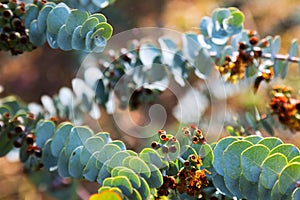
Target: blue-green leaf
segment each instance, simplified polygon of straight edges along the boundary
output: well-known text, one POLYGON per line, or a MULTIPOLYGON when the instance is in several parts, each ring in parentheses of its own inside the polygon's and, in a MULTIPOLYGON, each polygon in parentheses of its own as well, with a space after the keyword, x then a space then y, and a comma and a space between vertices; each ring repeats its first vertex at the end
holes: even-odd
MULTIPOLYGON (((39 32, 45 33, 46 31, 46 27, 47 19, 48 15, 53 8, 53 6, 47 5, 45 5, 41 10, 39 13, 37 20, 37 25, 39 32)), ((30 33, 31 35, 31 32, 30 33)))
POLYGON ((238 139, 237 137, 228 137, 221 139, 216 145, 214 149, 214 158, 213 165, 217 173, 223 176, 224 176, 224 171, 222 161, 223 163, 223 153, 227 146, 235 141, 239 140, 238 139))
POLYGON ((281 153, 287 157, 288 161, 299 155, 299 149, 293 145, 291 144, 282 144, 280 145, 279 145, 273 149, 271 150, 270 155, 277 153, 281 153))
POLYGON ((264 188, 268 189, 272 189, 273 186, 278 178, 279 175, 284 166, 288 163, 287 159, 283 154, 279 153, 274 153, 276 154, 271 155, 263 161, 261 168, 262 167, 260 178, 260 182, 261 182, 264 188))
POLYGON ((72 34, 75 29, 80 25, 84 23, 88 18, 89 16, 87 12, 85 12, 77 10, 72 10, 70 13, 66 22, 66 31, 70 34, 72 34))
POLYGON ((157 167, 161 169, 167 166, 167 161, 163 160, 159 154, 158 153, 158 152, 151 148, 145 148, 140 152, 139 157, 147 163, 152 163, 157 167))
POLYGON ((86 164, 91 156, 94 152, 99 151, 103 148, 104 144, 104 142, 102 138, 98 137, 92 136, 85 141, 84 146, 84 147, 81 152, 80 159, 80 160, 83 165, 87 165, 86 164))
POLYGON ((250 147, 249 147, 242 152, 241 157, 242 172, 246 179, 251 182, 258 182, 260 173, 261 173, 261 168, 262 162, 266 159, 268 155, 270 150, 266 147, 262 145, 258 144, 250 147))
POLYGON ((54 135, 52 139, 51 148, 52 155, 53 155, 56 157, 58 157, 60 153, 63 148, 65 143, 68 139, 69 135, 70 132, 73 127, 73 125, 72 124, 68 122, 63 122, 65 123, 62 123, 57 127, 54 135))
POLYGON ((79 146, 84 144, 86 140, 87 139, 93 135, 93 134, 92 130, 86 127, 80 126, 78 127, 73 127, 71 130, 68 142, 66 146, 66 155, 70 156, 74 149, 78 147, 79 146))
POLYGON ((225 150, 223 154, 223 165, 225 174, 233 179, 238 179, 241 173, 242 169, 240 163, 241 154, 244 150, 253 145, 253 144, 249 142, 244 140, 239 140, 241 141, 236 141, 230 144, 225 150))
POLYGON ((80 35, 80 31, 82 27, 81 25, 79 26, 77 26, 74 30, 73 34, 72 35, 72 48, 76 50, 81 50, 85 49, 85 38, 80 35))
POLYGON ((93 31, 96 26, 99 22, 99 20, 95 17, 89 17, 82 25, 82 27, 80 31, 80 35, 83 37, 85 37, 89 31, 93 31))
POLYGON ((69 173, 72 177, 77 178, 81 178, 83 177, 82 173, 84 168, 84 165, 80 162, 80 158, 81 152, 83 148, 83 146, 79 146, 75 149, 74 149, 69 159, 69 163, 68 167, 69 173))
POLYGON ((92 38, 101 37, 106 38, 104 39, 109 39, 112 35, 113 29, 111 25, 105 22, 100 22, 102 23, 97 24, 94 29, 95 30, 93 34, 92 33, 92 38))
POLYGON ((58 174, 62 177, 70 177, 69 171, 68 168, 69 157, 66 154, 66 148, 63 148, 59 155, 58 160, 58 165, 57 163, 58 169, 58 174))
POLYGON ((52 141, 53 143, 52 139, 49 139, 46 143, 43 149, 42 150, 42 162, 44 166, 48 169, 49 169, 56 166, 57 164, 58 159, 52 155, 51 151, 52 141))
POLYGON ((120 188, 122 191, 126 196, 130 196, 132 194, 133 190, 130 180, 125 176, 116 176, 118 177, 114 177, 106 178, 103 182, 103 186, 107 186, 116 187, 120 188))
POLYGON ((50 11, 47 20, 47 28, 50 33, 55 34, 59 31, 59 30, 66 22, 70 13, 70 9, 69 8, 66 4, 62 3, 59 3, 55 8, 50 11))
POLYGON ((119 146, 118 146, 114 144, 106 144, 101 150, 99 154, 98 153, 96 157, 95 157, 97 161, 96 160, 96 165, 100 170, 101 168, 105 162, 111 158, 114 154, 122 150, 121 149, 119 146))
POLYGON ((47 120, 41 121, 36 128, 36 143, 39 148, 42 148, 47 140, 51 138, 54 132, 55 128, 55 126, 54 122, 47 120))
POLYGON ((32 21, 38 17, 39 11, 38 6, 34 4, 30 4, 26 10, 26 14, 24 16, 24 24, 26 28, 30 28, 29 27, 32 21))
POLYGON ((292 193, 292 192, 297 186, 300 179, 300 163, 296 162, 294 163, 288 164, 288 165, 284 167, 279 176, 279 191, 282 193, 280 194, 292 193))
POLYGON ((38 23, 37 25, 38 21, 37 20, 33 20, 30 25, 30 31, 29 38, 32 43, 37 46, 42 46, 46 41, 46 36, 43 32, 39 32, 38 27, 38 23))
POLYGON ((60 48, 65 51, 66 51, 72 50, 72 35, 67 32, 66 29, 66 25, 63 25, 59 30, 57 37, 57 40, 59 48, 60 48))

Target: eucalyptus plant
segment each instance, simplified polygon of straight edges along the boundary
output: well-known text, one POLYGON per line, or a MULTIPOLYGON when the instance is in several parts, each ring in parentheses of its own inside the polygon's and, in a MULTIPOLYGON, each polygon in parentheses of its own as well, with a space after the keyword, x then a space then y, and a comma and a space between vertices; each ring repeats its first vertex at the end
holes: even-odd
MULTIPOLYGON (((44 95, 41 99, 42 104, 34 103, 25 103, 14 95, 0 99, 0 156, 5 156, 13 149, 19 149, 19 158, 26 170, 34 174, 41 170, 47 175, 61 178, 83 179, 101 184, 97 194, 93 195, 89 199, 168 199, 300 199, 299 187, 300 175, 300 151, 295 145, 285 143, 277 137, 263 137, 248 131, 238 122, 238 128, 227 126, 230 135, 210 144, 206 140, 206 135, 195 125, 183 128, 181 133, 176 136, 164 130, 159 130, 153 142, 139 152, 128 149, 122 140, 112 140, 108 132, 95 132, 89 127, 81 125, 86 112, 95 119, 100 119, 100 105, 107 111, 113 94, 119 99, 121 109, 137 109, 141 104, 150 103, 168 89, 163 83, 173 81, 182 87, 195 76, 200 80, 210 79, 213 72, 220 73, 222 80, 228 84, 238 84, 245 79, 250 80, 254 92, 258 91, 262 81, 268 82, 275 77, 285 78, 290 63, 299 63, 297 41, 293 39, 288 55, 279 55, 280 43, 280 36, 260 38, 256 31, 243 29, 244 14, 236 8, 216 8, 210 17, 204 17, 201 21, 199 27, 201 34, 187 33, 182 35, 181 46, 171 38, 163 37, 154 42, 135 41, 129 44, 128 49, 112 50, 99 62, 101 66, 94 66, 83 70, 84 78, 73 78, 72 88, 63 87, 52 97, 44 95), (120 80, 124 81, 125 87, 116 87, 120 80), (151 67, 141 70, 140 65, 151 67), (91 79, 89 74, 94 74, 97 78, 91 79), (163 64, 164 68, 157 68, 163 64)), ((67 51, 73 50, 99 53, 103 52, 112 34, 112 27, 100 10, 114 2, 109 0, 97 1, 32 1, 0 0, 0 50, 9 51, 14 55, 33 50, 47 42, 51 48, 67 51)), ((256 133, 263 127, 270 135, 274 135, 273 127, 279 123, 293 131, 299 131, 300 115, 300 100, 292 95, 292 89, 282 86, 273 87, 272 98, 268 106, 270 113, 260 114, 256 108, 254 115, 246 112, 245 117, 251 128, 256 133), (272 116, 277 116, 278 120, 274 120, 272 116)))

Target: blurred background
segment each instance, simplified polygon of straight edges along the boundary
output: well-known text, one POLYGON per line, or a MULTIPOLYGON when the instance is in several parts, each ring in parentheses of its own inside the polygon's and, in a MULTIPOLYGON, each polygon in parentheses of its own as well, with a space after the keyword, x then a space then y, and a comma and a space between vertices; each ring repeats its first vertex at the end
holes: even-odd
MULTIPOLYGON (((236 6, 245 13, 245 28, 257 30, 261 38, 270 35, 281 35, 281 53, 286 54, 293 38, 300 38, 300 0, 242 0, 213 0, 209 1, 199 0, 152 0, 147 2, 138 0, 117 0, 114 5, 102 10, 114 28, 114 34, 137 27, 163 27, 182 32, 194 32, 199 33, 198 25, 202 17, 206 15, 210 16, 214 8, 236 6)), ((71 81, 75 76, 80 65, 79 54, 75 52, 65 52, 58 50, 54 50, 46 45, 30 53, 25 53, 19 56, 12 56, 8 53, 0 52, 0 84, 5 89, 0 95, 2 97, 12 94, 18 95, 26 102, 40 102, 40 97, 45 94, 54 95, 63 86, 71 87, 71 81)), ((226 99, 228 116, 226 120, 231 121, 230 116, 241 114, 252 109, 256 106, 263 112, 270 97, 269 93, 271 84, 284 83, 298 91, 300 87, 297 65, 290 65, 288 72, 288 77, 284 80, 273 80, 270 85, 263 84, 256 95, 247 87, 240 88, 232 87, 235 92, 226 99)), ((5 199, 50 199, 54 198, 42 192, 43 188, 37 189, 23 174, 21 165, 17 162, 11 162, 4 158, 0 158, 0 200, 5 199)), ((103 129, 112 133, 112 138, 119 138, 120 134, 109 116, 102 109, 101 124, 103 129)), ((287 130, 278 130, 275 134, 285 141, 293 143, 300 147, 299 133, 292 133, 287 130)), ((89 194, 97 192, 98 185, 94 184, 80 183, 79 197, 84 198, 89 194)), ((136 150, 149 144, 143 143, 135 138, 128 136, 123 137, 128 147, 136 150)), ((161 104, 171 107, 175 106, 177 102, 168 92, 160 98, 161 104)), ((170 115, 171 120, 167 120, 166 130, 172 130, 178 128, 176 119, 170 115)), ((139 109, 131 114, 141 123, 143 108, 139 109)))

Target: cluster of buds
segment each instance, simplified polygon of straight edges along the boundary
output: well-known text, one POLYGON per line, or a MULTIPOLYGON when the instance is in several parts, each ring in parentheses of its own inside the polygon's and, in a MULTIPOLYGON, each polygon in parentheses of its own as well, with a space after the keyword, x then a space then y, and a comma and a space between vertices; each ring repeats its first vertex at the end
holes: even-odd
POLYGON ((157 143, 156 141, 152 142, 151 147, 154 149, 161 149, 161 150, 163 154, 174 153, 177 151, 177 148, 175 144, 177 141, 176 137, 171 135, 167 135, 165 130, 158 130, 159 137, 159 141, 157 143))
POLYGON ((206 143, 206 139, 204 135, 203 136, 203 132, 199 129, 198 128, 198 127, 193 124, 192 125, 191 123, 190 128, 186 127, 183 128, 182 131, 186 137, 191 137, 192 143, 193 144, 204 144, 206 143))
MULTIPOLYGON (((237 56, 233 57, 226 56, 224 63, 220 66, 216 66, 221 75, 226 78, 226 81, 234 83, 238 82, 238 81, 243 79, 245 76, 246 69, 254 64, 254 65, 258 67, 260 62, 260 60, 259 60, 262 56, 262 48, 264 48, 268 46, 269 45, 267 40, 265 39, 259 40, 256 31, 250 30, 252 31, 248 31, 249 43, 248 45, 246 42, 240 42, 239 45, 238 52, 237 56)), ((268 73, 266 70, 264 73, 268 73)))
POLYGON ((10 143, 16 148, 21 148, 21 151, 24 150, 26 160, 20 160, 23 162, 29 162, 28 165, 36 169, 39 169, 43 166, 41 162, 42 151, 36 144, 36 139, 34 134, 32 128, 36 125, 37 121, 34 115, 30 113, 22 115, 12 117, 10 113, 6 112, 7 113, 0 114, 0 133, 6 135, 10 143))
POLYGON ((201 197, 203 193, 203 188, 207 187, 209 183, 209 182, 205 174, 210 172, 205 169, 200 169, 201 165, 202 167, 202 162, 200 157, 196 155, 190 155, 188 160, 184 162, 184 167, 179 171, 178 175, 179 181, 177 185, 177 189, 179 193, 186 193, 191 196, 201 197))
POLYGON ((197 197, 201 197, 203 193, 203 188, 207 187, 209 183, 209 182, 206 176, 206 173, 210 173, 205 169, 200 169, 202 165, 202 162, 199 156, 195 155, 190 155, 187 161, 184 162, 184 167, 181 168, 176 176, 164 176, 163 178, 163 182, 162 186, 158 189, 157 193, 158 197, 157 200, 161 196, 168 196, 169 194, 169 189, 175 190, 179 192, 181 194, 185 193, 189 195, 190 196, 197 197))
POLYGON ((274 86, 272 92, 272 96, 273 96, 270 103, 269 103, 272 113, 279 116, 278 117, 279 121, 287 127, 292 131, 300 131, 300 100, 298 99, 292 98, 291 94, 292 94, 293 89, 289 87, 283 86, 274 86))
POLYGON ((21 54, 25 51, 31 51, 37 48, 29 41, 29 30, 25 27, 23 18, 26 12, 25 7, 25 2, 19 2, 16 0, 2 0, 0 3, 0 50, 6 51, 10 51, 12 55, 16 55, 21 54))

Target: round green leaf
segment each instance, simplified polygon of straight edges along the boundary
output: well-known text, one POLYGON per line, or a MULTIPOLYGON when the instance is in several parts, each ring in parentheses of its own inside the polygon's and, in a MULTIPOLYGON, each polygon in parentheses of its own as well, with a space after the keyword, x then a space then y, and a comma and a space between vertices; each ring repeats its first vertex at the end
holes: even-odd
POLYGON ((244 140, 239 140, 241 141, 236 141, 229 145, 225 150, 223 154, 223 165, 225 174, 233 179, 237 179, 240 175, 242 170, 240 161, 241 159, 241 154, 244 150, 253 145, 253 144, 249 142, 244 140))
POLYGON ((67 149, 63 148, 59 155, 58 160, 57 167, 58 165, 58 174, 62 177, 70 177, 69 171, 68 168, 69 157, 66 156, 66 150, 67 149))
POLYGON ((130 196, 132 194, 133 190, 130 180, 125 176, 119 176, 115 177, 107 178, 103 181, 103 186, 107 186, 116 187, 120 188, 122 191, 126 196, 130 196))
POLYGON ((49 139, 45 144, 44 148, 42 150, 42 162, 45 168, 49 169, 48 170, 53 167, 57 166, 58 158, 53 156, 51 152, 51 149, 52 139, 49 139))
POLYGON ((162 174, 159 169, 155 165, 150 163, 149 165, 148 165, 151 171, 151 175, 149 179, 146 179, 150 188, 159 188, 163 183, 163 178, 162 174))
POLYGON ((239 177, 236 179, 234 179, 225 174, 224 179, 225 185, 232 194, 240 199, 244 198, 243 197, 243 196, 240 190, 239 185, 240 185, 239 182, 239 177))
POLYGON ((53 7, 49 5, 45 5, 40 11, 38 16, 37 19, 37 25, 39 32, 45 33, 46 31, 46 27, 47 19, 48 15, 53 8, 53 7))
POLYGON ((60 153, 63 148, 65 143, 68 139, 70 132, 73 127, 73 125, 72 124, 68 122, 63 122, 65 123, 62 123, 57 127, 54 135, 52 139, 51 147, 51 151, 53 156, 58 157, 60 153))
POLYGON ((30 28, 29 27, 32 21, 36 19, 37 18, 39 13, 39 9, 38 6, 34 4, 30 4, 26 10, 26 14, 24 16, 24 24, 26 28, 30 28))
POLYGON ((261 166, 262 168, 260 177, 260 181, 264 187, 268 189, 272 189, 273 186, 278 178, 279 175, 284 166, 286 166, 288 162, 287 163, 287 159, 283 154, 279 153, 274 153, 276 154, 271 155, 266 159, 264 161, 261 166))
POLYGON ((72 48, 76 50, 81 50, 85 49, 85 38, 80 35, 80 31, 82 27, 81 25, 79 26, 77 26, 74 30, 73 34, 72 35, 72 48))
POLYGON ((109 169, 110 170, 116 167, 121 166, 122 166, 123 160, 127 157, 131 155, 126 151, 120 151, 116 153, 111 157, 111 159, 109 161, 107 166, 109 169))
POLYGON ((89 31, 93 31, 96 26, 99 22, 99 20, 95 17, 89 17, 82 25, 82 27, 80 31, 80 35, 83 37, 85 37, 89 31))
POLYGON ((47 140, 51 138, 53 134, 55 129, 55 125, 53 121, 48 120, 44 120, 40 122, 36 128, 36 143, 39 148, 42 148, 47 140))
POLYGON ((212 177, 212 181, 215 187, 217 188, 228 197, 233 197, 232 193, 230 192, 226 186, 224 181, 224 177, 220 175, 217 173, 213 173, 212 177))
POLYGON ((98 19, 99 23, 103 22, 107 22, 107 20, 105 16, 103 14, 99 13, 95 13, 90 16, 91 17, 96 17, 98 19))
POLYGON ((142 177, 140 177, 141 183, 141 187, 137 189, 140 194, 142 197, 142 199, 148 199, 151 193, 150 194, 150 189, 148 184, 144 178, 142 177))
POLYGON ((213 152, 214 154, 213 166, 218 174, 222 175, 222 176, 224 175, 224 171, 222 161, 223 163, 223 154, 224 150, 228 147, 229 144, 233 143, 233 142, 238 140, 238 138, 234 137, 228 137, 221 139, 216 145, 213 152))
POLYGON ((112 36, 113 30, 112 26, 109 24, 105 22, 100 22, 102 23, 97 24, 95 28, 95 30, 91 37, 93 38, 97 37, 101 37, 100 36, 106 39, 107 40, 112 36))
POLYGON ((279 145, 283 143, 282 140, 278 139, 280 138, 272 137, 266 137, 268 138, 264 138, 257 143, 260 144, 261 144, 267 147, 271 150, 279 145))
POLYGON ((70 9, 69 8, 66 4, 62 3, 59 3, 55 8, 50 11, 47 20, 47 25, 48 31, 54 34, 58 33, 59 29, 65 24, 68 18, 70 13, 70 9))
POLYGON ((279 179, 279 190, 281 193, 282 194, 286 194, 292 193, 292 192, 297 186, 300 179, 300 163, 298 162, 293 162, 295 163, 291 163, 284 167, 280 174, 279 179))
POLYGON ((79 127, 73 127, 71 130, 69 137, 69 139, 66 145, 66 152, 67 156, 70 156, 73 150, 79 146, 84 144, 86 140, 87 139, 93 135, 93 134, 92 130, 86 127, 82 126, 77 126, 79 127))
POLYGON ((202 144, 200 147, 199 151, 198 149, 198 154, 202 160, 203 163, 203 167, 208 169, 209 168, 213 165, 212 164, 214 157, 212 149, 210 145, 208 144, 202 144))
POLYGON ((104 145, 104 146, 99 153, 95 158, 96 158, 96 164, 97 168, 101 169, 101 168, 105 162, 113 157, 113 155, 122 150, 121 149, 119 146, 118 146, 114 144, 110 144, 112 143, 108 144, 104 145))
POLYGON ((298 188, 294 190, 292 196, 293 199, 295 200, 300 199, 300 188, 298 188))
POLYGON ((53 33, 50 33, 48 30, 46 34, 47 40, 47 41, 50 47, 54 49, 57 49, 58 47, 57 38, 57 34, 53 33))
POLYGON ((141 182, 139 176, 132 170, 128 168, 123 168, 119 170, 118 171, 118 175, 116 176, 125 176, 129 179, 131 183, 134 188, 139 188, 141 186, 141 182))
POLYGON ((69 173, 72 177, 77 178, 81 178, 83 177, 82 173, 84 168, 84 166, 80 161, 80 155, 83 148, 83 146, 79 146, 75 149, 74 149, 69 159, 69 166, 68 164, 69 173))
POLYGON ((278 146, 271 150, 270 155, 274 154, 275 153, 281 153, 285 155, 287 157, 288 161, 292 159, 297 156, 299 156, 299 149, 293 145, 291 144, 280 144, 282 145, 278 145, 278 146))
POLYGON ((261 166, 263 162, 267 157, 269 153, 270 150, 266 147, 262 145, 258 144, 250 147, 249 147, 242 152, 241 156, 242 172, 246 179, 251 182, 258 182, 260 173, 261 171, 261 166))
POLYGON ((250 135, 252 136, 248 136, 243 139, 252 143, 253 144, 257 144, 260 140, 264 139, 260 136, 256 135, 250 135))
POLYGON ((95 181, 96 181, 100 169, 97 167, 96 162, 97 162, 96 157, 99 156, 100 152, 98 151, 94 153, 93 153, 91 157, 89 159, 86 165, 83 170, 83 177, 88 180, 92 182, 95 181))
POLYGON ((73 50, 72 49, 72 35, 67 32, 66 29, 66 25, 64 25, 60 27, 57 37, 57 41, 59 48, 60 48, 65 51, 73 50))
POLYGON ((70 34, 72 34, 75 29, 76 28, 80 25, 82 24, 88 19, 89 15, 87 12, 85 12, 77 10, 72 10, 68 17, 67 21, 66 22, 66 31, 70 34))
POLYGON ((157 167, 161 169, 162 168, 167 167, 168 164, 167 161, 163 160, 159 154, 154 149, 150 148, 145 148, 140 152, 139 157, 147 163, 152 163, 157 167))
POLYGON ((89 200, 105 200, 103 199, 108 200, 122 200, 122 197, 117 193, 113 191, 107 190, 108 191, 104 191, 98 194, 94 194, 89 197, 89 200))
POLYGON ((242 173, 241 176, 239 178, 239 187, 241 192, 243 196, 243 198, 248 199, 258 199, 258 190, 257 183, 253 183, 248 180, 247 179, 242 173))
POLYGON ((83 165, 87 165, 86 164, 93 153, 97 151, 100 151, 104 145, 104 142, 102 138, 94 136, 92 136, 85 141, 84 146, 84 147, 81 152, 80 156, 80 160, 83 165))

